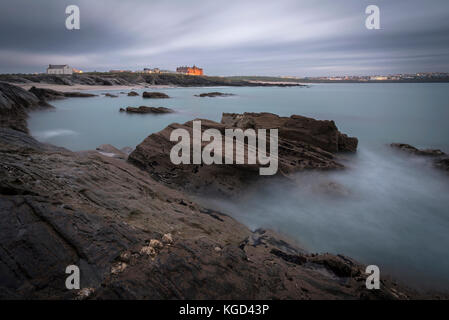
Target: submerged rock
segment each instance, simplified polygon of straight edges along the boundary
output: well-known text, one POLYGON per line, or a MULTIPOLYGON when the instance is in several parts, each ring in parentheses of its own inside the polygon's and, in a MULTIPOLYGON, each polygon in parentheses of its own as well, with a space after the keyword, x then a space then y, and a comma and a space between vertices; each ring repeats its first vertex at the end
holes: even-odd
POLYGON ((198 95, 194 95, 197 97, 220 97, 233 96, 236 94, 227 93, 215 92, 212 92, 208 93, 202 93, 198 95))
POLYGON ((143 98, 147 98, 160 99, 169 98, 169 96, 167 94, 159 92, 143 92, 142 96, 143 98))
POLYGON ((424 156, 430 158, 432 163, 434 167, 447 171, 449 171, 449 156, 441 150, 437 149, 419 149, 415 147, 408 144, 400 143, 393 143, 389 145, 395 149, 414 155, 419 156, 424 156))
POLYGON ((126 95, 131 96, 139 96, 139 94, 137 92, 133 91, 130 92, 126 95))
POLYGON ((109 93, 105 93, 104 95, 107 97, 116 98, 119 96, 109 93))
POLYGON ((120 108, 120 112, 134 113, 145 114, 157 114, 172 113, 175 111, 173 110, 168 108, 162 107, 155 107, 141 106, 139 107, 127 107, 126 109, 122 108, 120 108))

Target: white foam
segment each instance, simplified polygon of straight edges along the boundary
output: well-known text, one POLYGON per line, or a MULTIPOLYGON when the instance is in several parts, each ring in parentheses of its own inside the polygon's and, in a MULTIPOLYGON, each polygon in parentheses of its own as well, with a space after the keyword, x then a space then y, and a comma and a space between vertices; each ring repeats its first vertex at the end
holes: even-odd
POLYGON ((34 136, 39 140, 44 141, 55 137, 60 136, 77 135, 78 133, 72 130, 66 129, 52 129, 54 130, 50 130, 42 131, 34 133, 34 136))

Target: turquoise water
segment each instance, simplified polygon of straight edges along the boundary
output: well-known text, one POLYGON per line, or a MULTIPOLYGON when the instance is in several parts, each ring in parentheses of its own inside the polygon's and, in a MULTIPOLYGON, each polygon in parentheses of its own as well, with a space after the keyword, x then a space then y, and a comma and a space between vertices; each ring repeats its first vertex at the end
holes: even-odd
POLYGON ((425 159, 405 156, 391 150, 386 144, 393 142, 404 142, 420 147, 439 148, 449 153, 449 84, 317 84, 307 88, 176 88, 158 90, 171 95, 171 99, 154 100, 122 95, 118 98, 99 97, 91 98, 76 98, 52 102, 56 111, 32 113, 29 122, 30 132, 40 140, 75 150, 93 149, 101 144, 108 143, 118 147, 135 146, 151 133, 159 131, 172 122, 184 122, 198 117, 219 121, 223 112, 271 112, 285 116, 297 114, 323 119, 333 119, 341 131, 359 138, 359 149, 356 155, 344 157, 348 171, 331 173, 298 173, 294 185, 275 182, 247 190, 241 200, 231 202, 224 199, 199 199, 229 213, 253 229, 260 227, 271 228, 290 235, 306 248, 312 251, 339 253, 350 256, 364 263, 379 265, 381 272, 393 275, 409 285, 449 291, 449 176, 432 168, 425 159), (161 106, 173 108, 178 113, 163 115, 130 115, 117 112, 120 107, 140 105, 161 106), (234 93, 235 97, 213 98, 198 98, 193 95, 211 91, 234 93), (334 195, 325 190, 330 181, 338 185, 342 194, 334 195))
MULTIPOLYGON (((118 147, 135 146, 151 133, 159 131, 172 122, 184 122, 197 117, 220 121, 222 112, 271 112, 286 116, 297 114, 322 119, 333 119, 341 131, 358 137, 362 143, 388 143, 392 141, 402 141, 419 146, 444 148, 449 151, 449 127, 447 123, 449 116, 449 84, 320 84, 305 88, 175 88, 159 90, 168 94, 173 98, 156 100, 120 95, 118 99, 101 96, 92 98, 74 98, 52 102, 57 111, 39 112, 32 115, 29 124, 32 134, 42 140, 74 150, 93 149, 99 145, 109 143, 118 147), (120 107, 142 105, 171 107, 179 113, 164 115, 130 115, 117 112, 120 107), (192 95, 210 91, 233 92, 238 96, 218 98, 199 98, 192 95)), ((140 93, 145 90, 135 90, 140 93)), ((121 90, 113 92, 118 94, 121 90)))

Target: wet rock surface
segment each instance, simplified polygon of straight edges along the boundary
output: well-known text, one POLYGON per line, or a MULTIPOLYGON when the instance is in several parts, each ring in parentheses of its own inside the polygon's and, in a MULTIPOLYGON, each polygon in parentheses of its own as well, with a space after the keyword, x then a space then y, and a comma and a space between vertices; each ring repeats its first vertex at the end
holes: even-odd
MULTIPOLYGON (((6 126, 0 129, 0 299, 7 299, 206 299, 404 299, 425 297, 386 278, 382 279, 381 290, 366 290, 364 267, 346 257, 327 254, 310 254, 291 241, 271 231, 261 229, 253 232, 227 215, 199 205, 184 193, 165 186, 131 163, 93 151, 73 152, 37 141, 25 133, 6 126), (65 289, 66 267, 73 264, 81 268, 81 290, 69 290, 65 289)), ((11 97, 7 86, 0 96, 16 103, 2 103, 13 110, 28 107, 28 103, 37 104, 39 99, 31 93, 16 91, 23 96, 11 97)), ((99 146, 100 150, 117 152, 111 146, 99 146)))
MULTIPOLYGON (((269 113, 256 113, 230 114, 224 113, 221 123, 202 119, 201 122, 202 130, 218 129, 224 137, 225 129, 233 128, 248 129, 278 129, 279 150, 278 155, 279 166, 278 175, 287 175, 297 171, 309 169, 323 170, 344 168, 338 160, 337 152, 355 152, 358 142, 356 138, 349 137, 339 132, 333 121, 321 121, 300 116, 282 117, 269 113)), ((172 124, 163 130, 148 137, 130 154, 129 161, 146 170, 157 180, 174 187, 191 192, 201 192, 205 191, 228 195, 234 195, 250 184, 267 178, 259 176, 259 164, 219 165, 204 165, 192 164, 174 165, 170 159, 170 150, 177 142, 169 141, 172 130, 182 128, 187 130, 192 138, 192 121, 182 124, 172 124)), ((203 147, 208 143, 203 142, 203 147)))
POLYGON ((24 132, 28 132, 27 124, 26 120, 28 116, 27 113, 33 110, 45 108, 53 108, 45 100, 41 99, 34 94, 16 86, 6 83, 0 82, 0 127, 12 128, 24 132))
POLYGON ((126 95, 131 96, 139 96, 139 94, 137 92, 133 91, 130 92, 126 95))

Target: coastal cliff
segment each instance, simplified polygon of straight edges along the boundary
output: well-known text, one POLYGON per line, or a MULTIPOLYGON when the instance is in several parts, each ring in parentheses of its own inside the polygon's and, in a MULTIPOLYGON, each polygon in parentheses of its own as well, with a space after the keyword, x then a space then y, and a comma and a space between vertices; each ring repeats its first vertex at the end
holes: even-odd
MULTIPOLYGON (((128 161, 104 155, 96 151, 75 152, 38 142, 26 133, 26 112, 40 105, 39 100, 34 94, 13 86, 1 85, 0 90, 1 107, 0 120, 0 298, 53 299, 351 299, 406 299, 422 297, 419 294, 384 277, 380 290, 367 290, 365 286, 365 267, 350 258, 339 255, 309 253, 290 240, 267 230, 252 231, 226 214, 197 204, 186 191, 173 189, 161 181, 156 181, 146 165, 134 165, 149 155, 140 149, 162 139, 168 130, 148 137, 128 161), (81 268, 81 290, 66 290, 65 285, 65 268, 73 263, 81 268)), ((357 141, 340 133, 333 122, 324 122, 302 117, 283 118, 268 114, 223 115, 222 125, 211 121, 210 126, 220 127, 232 120, 233 126, 263 126, 263 119, 279 122, 282 143, 295 143, 295 153, 283 157, 290 160, 302 153, 308 164, 294 166, 305 169, 323 162, 330 168, 341 167, 333 154, 339 151, 355 151, 357 141), (300 144, 299 137, 303 135, 308 138, 300 144)), ((163 154, 159 148, 159 158, 163 154)))

